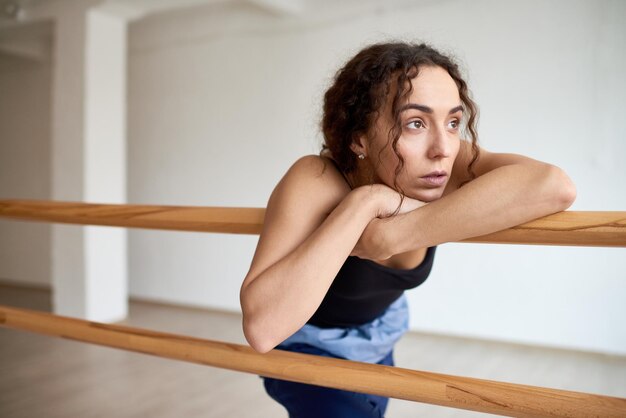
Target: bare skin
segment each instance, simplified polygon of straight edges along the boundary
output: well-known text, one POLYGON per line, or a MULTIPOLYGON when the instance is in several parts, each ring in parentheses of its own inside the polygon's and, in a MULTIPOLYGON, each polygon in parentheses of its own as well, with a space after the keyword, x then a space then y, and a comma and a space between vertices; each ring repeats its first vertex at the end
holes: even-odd
POLYGON ((470 156, 469 143, 460 139, 457 122, 461 119, 458 90, 447 72, 438 67, 423 67, 413 82, 413 91, 406 103, 430 108, 410 106, 402 115, 403 130, 397 146, 406 164, 397 181, 407 196, 398 215, 390 217, 400 203, 400 197, 392 187, 397 158, 389 148, 384 132, 388 132, 391 116, 380 116, 372 133, 355 141, 351 146, 353 153, 365 155, 354 175, 349 178, 352 188, 329 160, 318 156, 307 156, 297 160, 274 189, 267 206, 264 225, 250 269, 243 282, 240 295, 245 336, 252 347, 259 352, 267 352, 302 327, 319 306, 341 266, 350 254, 396 268, 412 268, 420 264, 428 246, 501 230, 569 207, 575 198, 575 188, 567 176, 557 167, 515 154, 497 154, 481 150, 482 155, 474 167, 478 178, 460 188, 470 156), (432 171, 446 171, 445 182, 435 185, 421 178, 432 171))

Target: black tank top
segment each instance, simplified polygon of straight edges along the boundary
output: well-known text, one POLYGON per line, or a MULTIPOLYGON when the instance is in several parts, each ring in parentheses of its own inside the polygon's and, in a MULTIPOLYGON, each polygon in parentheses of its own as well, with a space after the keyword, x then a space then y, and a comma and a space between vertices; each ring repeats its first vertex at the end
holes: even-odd
POLYGON ((380 316, 390 304, 400 297, 405 290, 419 286, 426 280, 432 268, 436 247, 429 247, 422 263, 413 269, 398 269, 384 266, 373 261, 352 256, 348 257, 333 282, 321 304, 308 323, 322 328, 358 326, 371 321, 380 316))

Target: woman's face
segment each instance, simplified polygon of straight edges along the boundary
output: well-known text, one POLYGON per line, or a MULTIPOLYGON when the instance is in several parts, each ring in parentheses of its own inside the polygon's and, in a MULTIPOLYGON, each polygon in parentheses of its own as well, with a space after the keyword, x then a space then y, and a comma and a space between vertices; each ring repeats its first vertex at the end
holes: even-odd
MULTIPOLYGON (((459 127, 462 115, 461 102, 457 86, 445 69, 433 66, 424 66, 419 68, 419 75, 411 80, 413 89, 407 101, 400 105, 401 135, 397 143, 397 150, 404 159, 404 166, 397 179, 397 183, 407 196, 426 202, 432 201, 440 198, 450 178, 454 161, 458 153, 460 144, 459 127)), ((374 181, 394 187, 395 171, 399 161, 391 146, 388 134, 393 125, 391 110, 393 90, 370 136, 361 140, 362 149, 352 149, 358 153, 363 152, 367 157, 362 163, 373 165, 374 181)))

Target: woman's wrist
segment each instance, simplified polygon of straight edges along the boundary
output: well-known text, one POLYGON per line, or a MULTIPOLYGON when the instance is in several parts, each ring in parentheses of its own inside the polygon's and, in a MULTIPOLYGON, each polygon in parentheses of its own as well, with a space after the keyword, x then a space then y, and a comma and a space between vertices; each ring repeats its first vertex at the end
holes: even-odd
POLYGON ((365 211, 369 215, 370 219, 387 216, 390 195, 383 190, 386 186, 378 184, 373 184, 371 185, 365 185, 354 189, 351 193, 355 202, 355 207, 359 210, 365 211))

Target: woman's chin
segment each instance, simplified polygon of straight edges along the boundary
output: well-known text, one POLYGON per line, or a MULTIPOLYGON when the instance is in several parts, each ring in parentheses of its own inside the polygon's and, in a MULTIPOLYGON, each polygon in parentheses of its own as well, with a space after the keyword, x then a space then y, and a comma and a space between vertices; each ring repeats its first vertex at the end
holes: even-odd
POLYGON ((419 200, 423 202, 428 203, 440 199, 443 195, 443 188, 438 188, 436 189, 420 190, 413 193, 408 197, 419 200))

